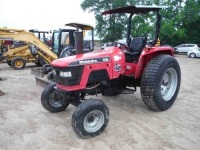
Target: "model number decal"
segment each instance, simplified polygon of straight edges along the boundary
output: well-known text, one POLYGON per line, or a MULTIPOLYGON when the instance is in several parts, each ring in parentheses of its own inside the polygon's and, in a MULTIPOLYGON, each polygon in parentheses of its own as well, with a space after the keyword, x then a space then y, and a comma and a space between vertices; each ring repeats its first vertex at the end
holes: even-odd
POLYGON ((0 40, 14 40, 14 38, 8 37, 0 37, 0 40))
POLYGON ((79 64, 84 64, 93 63, 97 63, 97 60, 93 59, 89 59, 91 60, 81 60, 80 59, 79 64))

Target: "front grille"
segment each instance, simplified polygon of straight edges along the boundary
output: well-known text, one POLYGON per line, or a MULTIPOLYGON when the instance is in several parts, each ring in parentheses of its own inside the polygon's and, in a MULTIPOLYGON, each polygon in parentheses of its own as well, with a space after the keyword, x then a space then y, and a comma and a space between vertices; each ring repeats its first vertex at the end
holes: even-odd
POLYGON ((95 70, 91 72, 89 76, 88 83, 92 83, 97 82, 104 80, 108 80, 109 78, 108 74, 106 69, 101 69, 103 70, 95 70))
POLYGON ((79 85, 81 80, 82 74, 84 67, 85 66, 74 66, 72 67, 67 67, 63 68, 59 67, 53 67, 53 69, 54 69, 56 73, 55 78, 56 83, 67 86, 74 86, 79 85), (60 71, 66 72, 70 71, 72 75, 72 77, 61 77, 60 75, 60 71))

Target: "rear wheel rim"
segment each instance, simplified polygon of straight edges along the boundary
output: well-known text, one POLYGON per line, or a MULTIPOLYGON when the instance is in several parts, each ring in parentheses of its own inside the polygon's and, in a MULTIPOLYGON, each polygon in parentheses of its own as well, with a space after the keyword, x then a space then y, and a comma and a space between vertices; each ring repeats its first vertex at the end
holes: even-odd
POLYGON ((174 95, 177 88, 178 82, 177 73, 173 68, 169 68, 164 74, 162 79, 161 82, 161 93, 162 97, 164 100, 165 101, 170 101, 173 96, 174 95))
POLYGON ((101 111, 97 110, 93 110, 95 111, 92 111, 88 114, 86 116, 83 123, 84 128, 87 132, 92 133, 96 132, 103 126, 104 122, 104 115, 101 111))

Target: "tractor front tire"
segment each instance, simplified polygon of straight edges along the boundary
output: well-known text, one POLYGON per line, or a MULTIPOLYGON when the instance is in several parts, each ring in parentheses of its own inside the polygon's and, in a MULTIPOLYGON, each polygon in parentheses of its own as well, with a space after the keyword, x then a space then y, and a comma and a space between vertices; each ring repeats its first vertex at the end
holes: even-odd
POLYGON ((143 102, 145 103, 150 110, 157 111, 164 111, 170 108, 173 104, 176 99, 177 96, 179 91, 181 79, 181 74, 180 67, 176 59, 170 55, 166 55, 162 54, 157 56, 150 61, 147 65, 143 73, 141 81, 141 94, 143 102))
POLYGON ((63 103, 62 98, 58 96, 55 92, 55 83, 52 83, 48 85, 43 91, 41 97, 41 102, 44 108, 49 111, 53 113, 58 112, 64 111, 68 106, 70 104, 67 102, 63 103))
POLYGON ((23 58, 19 57, 16 57, 11 60, 11 65, 15 70, 19 70, 24 69, 25 65, 26 67, 26 62, 23 58))
POLYGON ((106 127, 108 123, 109 119, 109 111, 105 103, 99 100, 94 100, 90 99, 92 100, 87 100, 78 105, 73 114, 72 119, 72 126, 75 133, 79 136, 86 139, 94 137, 102 133, 106 127))

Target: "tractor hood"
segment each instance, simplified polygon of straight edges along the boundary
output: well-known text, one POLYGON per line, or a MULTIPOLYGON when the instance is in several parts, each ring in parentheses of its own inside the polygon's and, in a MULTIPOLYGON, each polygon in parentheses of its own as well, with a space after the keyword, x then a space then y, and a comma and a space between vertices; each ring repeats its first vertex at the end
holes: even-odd
POLYGON ((116 47, 108 47, 101 51, 95 51, 83 54, 80 54, 63 58, 60 58, 55 60, 50 64, 54 67, 61 67, 76 66, 88 64, 91 64, 104 62, 108 62, 110 61, 113 54, 122 53, 120 49, 116 47))

